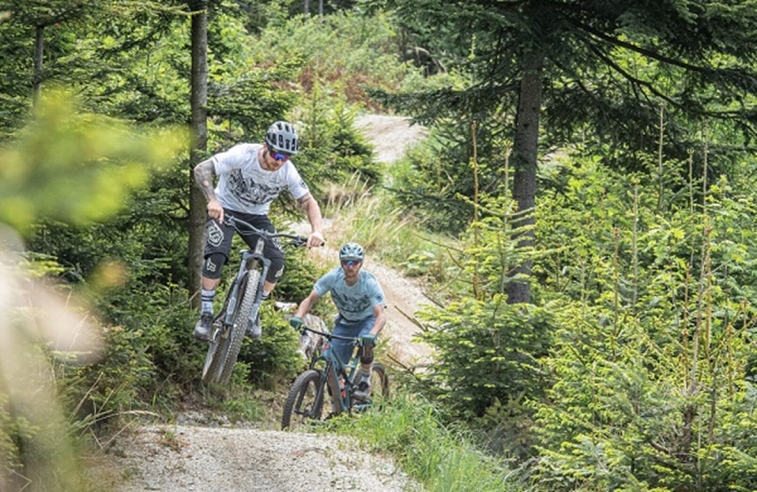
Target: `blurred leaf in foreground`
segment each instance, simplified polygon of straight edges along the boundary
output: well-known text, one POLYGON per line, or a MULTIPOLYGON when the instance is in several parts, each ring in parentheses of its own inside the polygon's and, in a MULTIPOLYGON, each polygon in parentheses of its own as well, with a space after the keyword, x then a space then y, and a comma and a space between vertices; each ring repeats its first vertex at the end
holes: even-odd
POLYGON ((0 222, 4 222, 25 234, 35 219, 46 217, 76 224, 99 220, 113 213, 123 206, 129 193, 147 182, 151 172, 165 168, 186 149, 189 139, 186 131, 177 129, 162 129, 138 130, 124 123, 104 116, 77 112, 73 97, 65 91, 54 91, 43 99, 32 122, 21 131, 17 139, 0 150, 0 222))
MULTIPOLYGON (((111 118, 78 112, 73 96, 63 91, 54 91, 42 100, 31 122, 14 139, 0 148, 0 355, 0 490, 44 490, 83 491, 83 474, 75 454, 66 415, 76 418, 56 397, 58 390, 50 356, 54 355, 67 363, 84 364, 95 360, 103 354, 99 323, 71 296, 64 296, 27 268, 20 234, 30 234, 35 221, 46 218, 73 224, 81 224, 106 218, 122 207, 133 190, 145 185, 151 173, 167 167, 187 148, 188 134, 178 129, 141 130, 111 118)), ((105 265, 101 273, 104 284, 117 283, 123 272, 105 265)))
POLYGON ((0 411, 0 490, 43 490, 80 491, 84 483, 83 474, 77 459, 66 421, 68 412, 57 398, 56 380, 49 359, 48 354, 68 355, 69 363, 81 364, 96 361, 102 354, 103 347, 97 322, 87 311, 74 305, 76 301, 29 274, 26 263, 17 253, 21 248, 21 239, 8 229, 0 227, 0 282, 0 411))

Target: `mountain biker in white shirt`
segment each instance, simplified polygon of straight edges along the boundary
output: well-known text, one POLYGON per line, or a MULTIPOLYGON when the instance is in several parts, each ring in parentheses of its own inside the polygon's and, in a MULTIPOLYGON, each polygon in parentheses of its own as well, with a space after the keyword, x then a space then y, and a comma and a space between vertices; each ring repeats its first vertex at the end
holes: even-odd
MULTIPOLYGON (((319 299, 330 292, 333 301, 339 313, 333 331, 335 335, 360 339, 364 348, 361 360, 360 370, 354 381, 358 389, 352 394, 358 399, 366 399, 370 392, 370 377, 373 361, 373 347, 376 343, 377 336, 386 324, 385 308, 386 304, 384 293, 376 277, 371 273, 362 269, 364 249, 358 243, 347 243, 340 249, 339 256, 341 265, 322 276, 315 284, 309 296, 301 302, 295 314, 290 320, 290 325, 299 330, 303 323, 302 319, 319 299)), ((331 350, 335 351, 341 361, 346 364, 351 358, 353 346, 349 341, 333 339, 331 343, 331 350)))
MULTIPOLYGON (((206 242, 201 276, 202 298, 201 314, 194 331, 196 337, 203 340, 208 339, 213 318, 213 302, 224 264, 228 261, 235 228, 224 223, 225 216, 235 216, 260 229, 276 232, 268 216, 270 203, 287 189, 307 215, 311 228, 307 247, 320 246, 324 241, 321 229, 321 210, 290 158, 298 152, 298 137, 294 126, 284 121, 277 121, 269 127, 263 144, 245 143, 239 144, 196 165, 193 171, 195 182, 207 200, 206 242), (218 183, 214 188, 214 179, 217 175, 218 183)), ((267 298, 281 276, 284 268, 284 255, 278 240, 265 241, 264 256, 271 261, 264 287, 263 297, 267 298)), ((250 248, 254 248, 255 236, 241 236, 250 248)), ((260 325, 255 323, 251 335, 256 338, 260 336, 260 325)))

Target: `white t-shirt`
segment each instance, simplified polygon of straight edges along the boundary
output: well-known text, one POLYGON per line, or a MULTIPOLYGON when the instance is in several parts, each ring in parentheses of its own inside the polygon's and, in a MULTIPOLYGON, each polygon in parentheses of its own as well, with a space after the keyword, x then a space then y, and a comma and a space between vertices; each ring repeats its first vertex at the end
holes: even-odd
POLYGON ((360 270, 358 281, 352 286, 346 285, 344 270, 339 266, 324 275, 315 283, 314 289, 317 294, 322 297, 330 291, 332 299, 342 317, 349 321, 361 321, 373 315, 373 308, 378 305, 386 305, 385 297, 378 281, 372 273, 364 270, 360 270))
POLYGON ((258 215, 267 215, 271 202, 287 189, 295 199, 300 199, 310 191, 293 164, 290 159, 280 168, 275 171, 269 171, 262 168, 258 159, 258 152, 263 144, 239 144, 226 151, 217 154, 212 158, 216 174, 219 178, 215 193, 221 205, 225 208, 240 212, 258 215))

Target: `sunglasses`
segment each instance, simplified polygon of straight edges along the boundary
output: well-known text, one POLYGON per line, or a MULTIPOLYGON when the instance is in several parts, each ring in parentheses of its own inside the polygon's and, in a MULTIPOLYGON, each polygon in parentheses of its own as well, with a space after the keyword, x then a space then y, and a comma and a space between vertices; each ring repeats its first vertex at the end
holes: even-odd
POLYGON ((347 261, 342 261, 342 265, 344 266, 351 267, 357 265, 359 265, 361 262, 358 260, 345 260, 347 261))
POLYGON ((289 155, 288 155, 284 153, 277 152, 273 152, 275 153, 271 153, 271 156, 274 160, 279 161, 286 161, 289 159, 289 155))

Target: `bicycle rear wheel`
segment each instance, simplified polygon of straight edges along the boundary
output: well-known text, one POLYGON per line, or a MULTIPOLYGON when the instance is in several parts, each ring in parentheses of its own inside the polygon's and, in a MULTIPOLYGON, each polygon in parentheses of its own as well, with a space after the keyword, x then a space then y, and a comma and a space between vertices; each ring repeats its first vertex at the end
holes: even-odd
POLYGON ((365 401, 351 401, 353 411, 360 412, 364 411, 374 406, 380 406, 383 401, 389 398, 389 378, 383 365, 379 362, 374 362, 372 367, 371 378, 371 396, 365 401))
POLYGON ((325 385, 322 381, 322 372, 313 369, 309 369, 302 373, 297 377, 290 390, 284 407, 281 425, 282 429, 292 428, 296 428, 306 423, 310 420, 321 420, 323 415, 323 408, 325 397, 325 385))
POLYGON ((249 270, 241 290, 243 293, 241 297, 238 301, 231 319, 231 324, 229 328, 225 333, 226 336, 221 338, 221 344, 218 350, 221 350, 221 364, 218 375, 217 382, 221 384, 226 384, 230 378, 245 336, 248 321, 252 313, 260 280, 261 272, 254 268, 249 270))
POLYGON ((374 362, 372 367, 371 380, 372 389, 371 394, 371 399, 375 402, 379 402, 383 399, 389 398, 389 378, 383 365, 379 362, 374 362))

